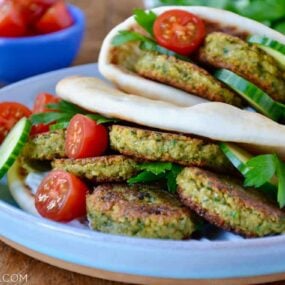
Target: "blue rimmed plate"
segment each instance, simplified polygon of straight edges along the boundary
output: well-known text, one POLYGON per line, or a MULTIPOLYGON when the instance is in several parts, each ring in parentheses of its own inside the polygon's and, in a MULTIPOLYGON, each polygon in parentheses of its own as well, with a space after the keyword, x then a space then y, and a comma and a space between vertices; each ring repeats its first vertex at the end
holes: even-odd
MULTIPOLYGON (((36 258, 54 265, 91 276, 134 283, 163 284, 212 284, 214 278, 218 284, 246 284, 285 279, 285 236, 280 236, 245 240, 235 235, 219 231, 205 238, 186 241, 174 241, 134 238, 105 234, 89 230, 87 227, 79 227, 75 224, 65 224, 57 223, 29 214, 18 208, 9 193, 5 178, 0 183, 0 227, 1 239, 8 244, 36 258)), ((98 72, 97 65, 91 64, 61 70, 34 77, 9 86, 0 90, 0 101, 17 101, 31 106, 34 98, 39 93, 45 91, 54 93, 54 87, 61 78, 75 74, 101 77, 98 72)))

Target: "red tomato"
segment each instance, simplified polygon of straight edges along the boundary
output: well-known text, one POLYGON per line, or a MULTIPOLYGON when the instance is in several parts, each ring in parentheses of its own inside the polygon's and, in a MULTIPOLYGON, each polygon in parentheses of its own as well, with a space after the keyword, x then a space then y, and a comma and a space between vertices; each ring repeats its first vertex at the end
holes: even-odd
POLYGON ((2 102, 4 103, 0 103, 0 144, 6 136, 12 127, 23 117, 28 117, 31 115, 31 111, 25 106, 19 103, 13 102, 2 102))
POLYGON ((102 155, 108 146, 108 134, 107 130, 103 125, 99 125, 93 120, 81 114, 76 114, 71 120, 69 125, 67 129, 65 145, 65 149, 66 153, 69 158, 79 158, 92 157, 102 155))
POLYGON ((49 8, 54 4, 60 0, 13 0, 16 1, 18 6, 20 6, 23 12, 26 22, 30 25, 35 23, 46 11, 49 8))
POLYGON ((58 31, 68 27, 72 25, 73 23, 73 19, 69 12, 67 7, 63 1, 59 1, 50 7, 35 25, 37 31, 44 34, 58 31))
POLYGON ((61 221, 66 222, 71 220, 85 215, 86 213, 86 195, 88 191, 88 187, 77 177, 67 172, 59 170, 55 170, 50 172, 43 180, 40 185, 37 191, 35 198, 35 205, 37 209, 41 216, 57 221, 61 221))
MULTIPOLYGON (((47 109, 46 106, 48 104, 54 103, 58 103, 60 100, 61 99, 48 93, 40 93, 36 98, 33 108, 33 114, 47 112, 51 112, 51 110, 47 109)), ((31 135, 33 135, 49 131, 49 125, 40 124, 32 126, 31 135)))
POLYGON ((200 18, 195 15, 185 11, 179 10, 171 10, 161 14, 156 20, 154 24, 154 35, 157 42, 162 46, 173 51, 183 55, 188 55, 199 47, 203 40, 205 36, 205 27, 204 23, 200 18))
POLYGON ((6 0, 1 2, 0 3, 0 37, 16 37, 23 36, 27 33, 26 25, 24 17, 20 8, 14 1, 10 0, 6 0))

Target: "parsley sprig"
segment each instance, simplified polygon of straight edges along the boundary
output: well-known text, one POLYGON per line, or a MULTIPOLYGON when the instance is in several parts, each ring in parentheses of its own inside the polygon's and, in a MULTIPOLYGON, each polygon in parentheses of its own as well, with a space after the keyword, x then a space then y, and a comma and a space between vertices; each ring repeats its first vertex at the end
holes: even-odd
POLYGON ((145 11, 141 9, 135 9, 134 12, 136 22, 150 35, 147 37, 137 32, 125 30, 121 31, 114 37, 112 41, 112 45, 119 46, 125 44, 129 42, 138 42, 140 43, 139 47, 143 50, 148 51, 158 52, 158 53, 176 57, 185 61, 190 61, 190 59, 186 57, 176 53, 157 44, 153 37, 153 26, 155 21, 157 17, 155 13, 151 11, 145 11))
POLYGON ((276 154, 266 154, 264 155, 260 155, 253 158, 246 162, 244 166, 244 174, 245 178, 244 185, 248 187, 260 188, 268 183, 272 185, 277 185, 277 200, 281 209, 285 206, 285 163, 279 159, 276 154))
POLYGON ((183 167, 169 162, 149 162, 145 163, 142 163, 138 165, 139 170, 143 171, 141 172, 136 176, 129 179, 128 182, 130 184, 142 183, 146 183, 158 181, 162 181, 166 182, 168 192, 175 193, 176 191, 177 185, 176 178, 178 174, 182 171, 183 167))
POLYGON ((46 112, 42 113, 34 114, 30 118, 33 125, 41 124, 45 124, 56 123, 52 125, 51 124, 50 129, 53 130, 65 128, 68 126, 70 120, 77 114, 81 114, 85 115, 94 120, 99 124, 103 124, 113 122, 118 122, 118 120, 110 118, 107 118, 101 115, 97 114, 91 114, 87 111, 71 103, 64 100, 62 100, 57 103, 49 104, 46 107, 52 112, 46 112))

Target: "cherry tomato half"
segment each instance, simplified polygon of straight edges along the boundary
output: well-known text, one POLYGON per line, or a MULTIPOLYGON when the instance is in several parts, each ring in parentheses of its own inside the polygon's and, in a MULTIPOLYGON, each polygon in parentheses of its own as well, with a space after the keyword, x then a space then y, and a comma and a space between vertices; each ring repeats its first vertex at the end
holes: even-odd
POLYGON ((25 19, 21 9, 20 8, 14 1, 10 0, 7 0, 0 2, 0 37, 16 37, 23 36, 27 33, 25 19))
POLYGON ((71 220, 85 215, 86 213, 86 195, 88 191, 88 187, 77 177, 67 172, 59 170, 55 170, 50 172, 43 180, 40 185, 36 193, 35 200, 35 205, 37 209, 41 216, 57 221, 67 222, 71 220))
POLYGON ((66 132, 65 151, 69 158, 81 158, 98 156, 104 153, 108 146, 108 133, 106 128, 102 125, 97 124, 95 121, 81 114, 76 114, 71 120, 66 132))
POLYGON ((31 111, 25 106, 19 103, 13 102, 2 102, 4 103, 0 103, 0 143, 3 143, 2 142, 8 133, 15 124, 23 117, 28 117, 31 115, 31 111))
POLYGON ((58 31, 68 27, 72 25, 73 23, 73 19, 69 12, 67 7, 63 1, 59 1, 50 7, 35 25, 37 31, 44 34, 58 31))
MULTIPOLYGON (((36 97, 35 102, 33 108, 33 114, 47 112, 51 112, 51 110, 47 109, 46 105, 49 104, 54 103, 58 103, 60 100, 61 99, 48 93, 41 93, 36 97)), ((49 125, 41 124, 37 124, 39 125, 35 125, 32 127, 31 134, 33 135, 49 131, 49 125)))
POLYGON ((171 10, 161 14, 156 20, 154 24, 154 35, 157 42, 162 46, 173 51, 182 55, 188 55, 199 47, 203 40, 205 36, 205 27, 204 23, 200 18, 195 15, 185 11, 179 10, 171 10))

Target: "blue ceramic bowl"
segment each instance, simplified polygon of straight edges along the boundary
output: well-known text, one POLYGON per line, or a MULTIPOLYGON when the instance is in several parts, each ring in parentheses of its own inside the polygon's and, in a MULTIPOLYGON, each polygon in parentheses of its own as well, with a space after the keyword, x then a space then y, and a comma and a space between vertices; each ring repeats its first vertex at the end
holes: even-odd
POLYGON ((83 36, 85 27, 85 18, 83 12, 78 8, 72 5, 69 5, 69 10, 74 18, 74 24, 70 27, 60 31, 44 35, 18 38, 0 38, 0 83, 7 84, 38 74, 66 67, 70 65, 79 51, 83 36))

